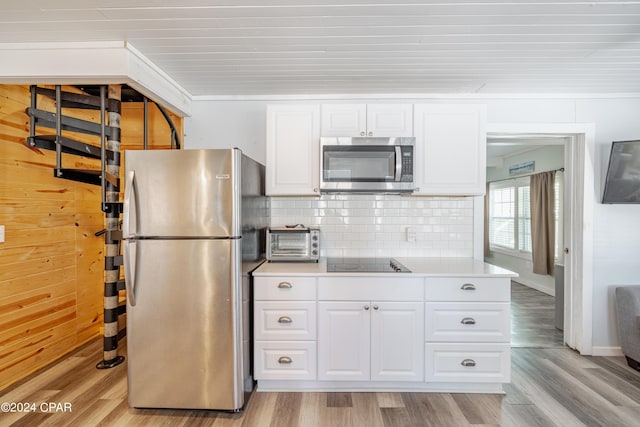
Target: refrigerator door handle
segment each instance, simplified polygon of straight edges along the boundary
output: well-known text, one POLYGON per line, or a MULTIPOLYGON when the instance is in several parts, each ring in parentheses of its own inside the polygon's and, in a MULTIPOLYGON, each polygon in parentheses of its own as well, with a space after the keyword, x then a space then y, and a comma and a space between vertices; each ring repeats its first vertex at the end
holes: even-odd
POLYGON ((136 287, 135 283, 136 273, 136 260, 137 250, 135 241, 125 240, 123 243, 123 254, 125 277, 125 282, 126 294, 131 306, 136 306, 136 287))
MULTIPOLYGON (((127 175, 125 185, 123 209, 124 213, 123 222, 123 235, 125 238, 133 236, 131 234, 132 225, 131 223, 132 215, 131 211, 134 210, 133 217, 135 222, 138 219, 135 211, 136 207, 135 193, 135 171, 131 170, 127 175)), ((134 234, 137 228, 138 227, 134 225, 134 234)))

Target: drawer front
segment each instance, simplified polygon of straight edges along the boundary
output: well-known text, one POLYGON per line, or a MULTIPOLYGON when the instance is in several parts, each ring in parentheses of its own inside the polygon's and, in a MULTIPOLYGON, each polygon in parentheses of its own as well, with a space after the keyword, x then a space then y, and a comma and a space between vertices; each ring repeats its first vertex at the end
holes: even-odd
POLYGON ((254 351, 254 376, 256 380, 289 380, 293 379, 302 380, 316 380, 316 342, 310 342, 264 341, 256 341, 254 351))
POLYGON ((278 340, 282 341, 295 340, 316 340, 316 302, 311 302, 283 301, 279 302, 265 301, 256 301, 254 304, 254 334, 256 340, 278 340))
POLYGON ((424 290, 423 279, 419 278, 399 278, 395 275, 390 275, 386 277, 378 275, 374 277, 319 277, 318 288, 318 299, 327 301, 336 300, 351 301, 355 300, 362 301, 424 301, 424 290))
POLYGON ((254 300, 316 300, 316 277, 256 277, 254 283, 254 300))
POLYGON ((457 278, 450 278, 425 278, 425 297, 427 302, 438 301, 497 302, 510 302, 510 278, 465 277, 457 278))
POLYGON ((510 303, 425 303, 425 334, 427 342, 492 342, 496 343, 505 342, 510 342, 510 303))
POLYGON ((510 382, 510 347, 509 343, 499 344, 479 344, 427 343, 425 347, 426 382, 495 383, 510 382))

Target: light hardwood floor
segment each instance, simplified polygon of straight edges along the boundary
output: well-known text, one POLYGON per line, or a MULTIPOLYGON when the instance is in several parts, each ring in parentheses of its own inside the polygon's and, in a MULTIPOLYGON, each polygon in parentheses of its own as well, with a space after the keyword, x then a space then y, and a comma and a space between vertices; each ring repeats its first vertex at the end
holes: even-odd
POLYGON ((129 426, 136 425, 158 426, 337 426, 467 426, 471 425, 538 426, 640 426, 640 373, 627 367, 622 357, 583 357, 568 348, 512 348, 512 383, 505 385, 506 395, 414 393, 254 393, 243 413, 233 414, 210 411, 170 410, 141 410, 129 408, 126 401, 126 363, 108 370, 96 370, 95 365, 101 358, 101 340, 97 340, 50 367, 1 392, 0 402, 35 403, 38 409, 30 413, 0 413, 0 426, 129 426), (40 402, 70 403, 72 412, 42 412, 40 402))
POLYGON ((543 348, 564 347, 563 332, 555 328, 555 301, 554 297, 516 282, 511 281, 511 347, 534 347, 543 348))
MULTIPOLYGON (((254 393, 242 413, 234 414, 211 411, 171 410, 142 410, 129 408, 126 399, 126 363, 109 370, 96 370, 95 365, 101 358, 101 340, 97 340, 69 356, 0 393, 0 402, 36 403, 36 411, 28 413, 0 413, 0 426, 232 426, 242 427, 335 426, 488 426, 640 426, 640 373, 629 368, 622 357, 582 357, 572 350, 541 338, 545 334, 522 332, 523 337, 530 335, 532 347, 521 341, 525 347, 512 348, 512 382, 504 386, 506 395, 426 393, 254 393), (41 402, 70 403, 72 412, 45 412, 40 409, 41 402)), ((527 289, 516 288, 515 303, 514 313, 521 312, 521 325, 534 325, 549 316, 541 302, 533 303, 527 289), (543 313, 537 321, 535 313, 543 313)), ((126 355, 126 347, 120 352, 126 355)))

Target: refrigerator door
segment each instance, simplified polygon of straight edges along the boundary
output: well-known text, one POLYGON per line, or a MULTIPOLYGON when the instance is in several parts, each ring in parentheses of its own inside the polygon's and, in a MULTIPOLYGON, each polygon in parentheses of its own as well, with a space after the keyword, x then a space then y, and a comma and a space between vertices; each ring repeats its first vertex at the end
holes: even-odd
POLYGON ((135 250, 128 249, 127 254, 136 258, 129 261, 135 296, 135 305, 127 298, 128 399, 130 406, 141 408, 170 408, 236 410, 243 406, 243 360, 250 355, 243 355, 242 290, 239 263, 241 254, 240 239, 211 240, 193 239, 189 240, 132 240, 123 244, 135 246, 135 250))
POLYGON ((223 149, 221 150, 145 150, 125 151, 125 186, 123 232, 125 239, 166 237, 175 238, 190 237, 201 238, 241 236, 240 211, 241 183, 240 174, 241 151, 237 149, 223 149))

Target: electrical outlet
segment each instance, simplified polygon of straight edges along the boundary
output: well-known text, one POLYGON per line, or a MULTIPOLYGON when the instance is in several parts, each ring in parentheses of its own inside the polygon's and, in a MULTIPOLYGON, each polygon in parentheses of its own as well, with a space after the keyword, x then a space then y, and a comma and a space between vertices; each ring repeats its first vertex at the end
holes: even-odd
POLYGON ((0 225, 0 243, 3 243, 5 240, 5 227, 4 225, 0 225))
POLYGON ((416 231, 415 227, 407 227, 406 230, 406 238, 407 242, 415 242, 416 240, 416 231))

